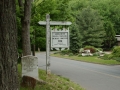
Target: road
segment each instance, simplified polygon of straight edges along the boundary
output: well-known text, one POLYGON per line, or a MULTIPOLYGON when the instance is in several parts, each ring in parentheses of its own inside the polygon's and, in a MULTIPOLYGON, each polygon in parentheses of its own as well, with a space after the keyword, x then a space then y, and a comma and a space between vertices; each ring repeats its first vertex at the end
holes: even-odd
MULTIPOLYGON (((120 90, 120 65, 110 66, 95 64, 83 62, 70 60, 61 58, 54 57, 50 57, 51 66, 50 67, 52 73, 66 77, 73 81, 77 83, 87 90, 120 90)), ((39 66, 39 68, 44 69, 46 69, 46 65, 45 67, 46 61, 46 57, 45 53, 36 53, 37 58, 38 56, 39 62, 38 60, 39 66)))

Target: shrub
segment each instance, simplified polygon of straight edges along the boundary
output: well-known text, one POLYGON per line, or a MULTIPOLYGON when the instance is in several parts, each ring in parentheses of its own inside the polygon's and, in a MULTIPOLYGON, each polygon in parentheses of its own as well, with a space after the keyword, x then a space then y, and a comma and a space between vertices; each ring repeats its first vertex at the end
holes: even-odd
POLYGON ((81 57, 82 55, 83 54, 78 54, 78 57, 81 57))
POLYGON ((91 53, 95 53, 96 52, 96 48, 92 46, 86 46, 85 45, 84 50, 90 50, 91 53))
POLYGON ((120 62, 120 57, 113 57, 113 59, 120 62))
POLYGON ((61 52, 54 52, 54 54, 59 54, 61 52))
POLYGON ((105 60, 110 60, 110 56, 109 58, 110 55, 108 54, 106 54, 103 56, 98 57, 105 60))
POLYGON ((73 53, 69 53, 69 56, 73 56, 73 53))
POLYGON ((113 57, 120 57, 120 46, 116 46, 116 48, 115 46, 112 52, 113 57))
POLYGON ((109 59, 113 59, 114 56, 112 54, 108 54, 108 57, 109 59))
POLYGON ((102 57, 99 57, 106 60, 114 59, 112 60, 115 60, 120 61, 120 46, 115 46, 113 49, 111 54, 106 54, 102 57))
POLYGON ((67 53, 67 55, 72 52, 69 50, 62 50, 61 53, 62 55, 66 55, 67 53))
POLYGON ((99 56, 99 53, 95 52, 97 53, 93 53, 93 56, 99 56))
POLYGON ((103 51, 103 49, 101 48, 96 48, 96 51, 100 52, 98 51, 103 51))
POLYGON ((84 50, 84 48, 80 48, 79 51, 79 53, 82 53, 84 50))

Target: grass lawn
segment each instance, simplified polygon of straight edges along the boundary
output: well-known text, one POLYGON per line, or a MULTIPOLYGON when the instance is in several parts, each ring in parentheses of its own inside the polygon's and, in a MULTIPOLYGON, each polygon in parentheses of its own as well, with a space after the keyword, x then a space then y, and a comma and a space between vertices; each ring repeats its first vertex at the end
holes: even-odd
POLYGON ((87 62, 99 64, 110 65, 120 65, 120 62, 119 62, 115 60, 105 60, 101 59, 96 56, 74 56, 62 55, 58 53, 59 54, 54 54, 50 55, 53 56, 63 58, 74 60, 87 62))
MULTIPOLYGON (((40 84, 42 85, 38 84, 40 85, 37 84, 34 90, 86 90, 82 88, 79 86, 79 85, 74 82, 73 82, 66 78, 52 74, 50 75, 46 75, 46 72, 43 70, 39 70, 39 75, 40 79, 44 80, 44 81, 48 83, 44 85, 40 84)), ((20 79, 21 81, 21 66, 22 65, 18 64, 18 71, 20 79)), ((27 90, 27 89, 20 87, 20 90, 27 90)))

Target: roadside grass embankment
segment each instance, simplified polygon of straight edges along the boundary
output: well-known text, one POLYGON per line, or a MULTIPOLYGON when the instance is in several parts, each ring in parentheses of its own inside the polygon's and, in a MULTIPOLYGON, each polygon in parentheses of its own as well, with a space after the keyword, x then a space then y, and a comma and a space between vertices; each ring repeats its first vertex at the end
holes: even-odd
MULTIPOLYGON (((61 77, 63 76, 58 76, 54 74, 47 75, 45 71, 40 69, 39 72, 39 78, 46 82, 46 84, 37 84, 34 90, 86 90, 82 88, 81 89, 80 85, 76 84, 76 83, 71 81, 67 78, 61 77)), ((18 71, 19 79, 21 82, 21 66, 22 65, 18 64, 18 71)), ((25 88, 21 87, 20 87, 20 90, 30 90, 25 88)))
POLYGON ((99 58, 97 57, 99 56, 83 56, 73 55, 71 56, 67 55, 63 55, 59 53, 55 54, 57 53, 53 54, 51 54, 51 56, 63 58, 74 60, 86 62, 98 64, 109 65, 120 65, 120 62, 119 62, 115 60, 106 60, 99 58))

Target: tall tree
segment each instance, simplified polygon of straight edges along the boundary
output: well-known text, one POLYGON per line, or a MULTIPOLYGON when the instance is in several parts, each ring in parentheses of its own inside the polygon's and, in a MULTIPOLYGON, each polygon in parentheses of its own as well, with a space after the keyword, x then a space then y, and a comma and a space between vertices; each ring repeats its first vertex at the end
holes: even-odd
MULTIPOLYGON (((40 15, 41 17, 39 10, 40 9, 39 6, 41 4, 42 0, 34 0, 33 4, 32 2, 31 15, 31 19, 30 32, 30 36, 31 44, 32 48, 31 46, 32 53, 35 57, 35 49, 39 49, 38 48, 38 44, 41 44, 42 43, 37 42, 37 38, 38 39, 42 37, 39 35, 38 34, 42 32, 40 31, 41 29, 37 22, 40 20, 40 15), (39 43, 37 44, 35 43, 39 43), (38 36, 37 37, 37 35, 38 35, 38 36)), ((42 33, 44 31, 43 29, 42 33)), ((44 46, 45 48, 45 45, 44 46)), ((40 47, 39 46, 39 48, 40 48, 40 47)))
MULTIPOLYGON (((34 5, 33 3, 32 11, 31 24, 32 28, 31 26, 31 33, 33 33, 35 29, 35 40, 36 38, 35 42, 31 42, 36 44, 36 47, 38 47, 42 50, 45 50, 46 46, 45 48, 45 42, 46 44, 45 39, 46 41, 45 34, 46 33, 45 30, 46 32, 45 28, 47 27, 42 26, 38 26, 37 22, 41 20, 41 21, 46 19, 45 18, 45 17, 48 12, 50 15, 50 19, 54 21, 55 21, 59 20, 58 21, 62 20, 62 21, 71 19, 70 18, 69 13, 70 15, 69 11, 70 11, 68 8, 68 1, 70 0, 60 0, 62 1, 58 0, 44 0, 41 2, 40 3, 35 0, 34 5)), ((35 41, 32 39, 31 37, 32 41, 35 41)), ((51 27, 54 28, 54 27, 55 26, 51 27)), ((57 27, 59 27, 58 25, 57 27)), ((62 28, 61 26, 60 28, 62 28)), ((31 36, 33 36, 32 34, 31 36)))
POLYGON ((64 21, 69 20, 71 19, 70 14, 70 10, 69 5, 68 5, 70 0, 56 0, 57 4, 56 10, 58 11, 55 15, 54 13, 54 17, 57 17, 53 19, 58 20, 64 21))
POLYGON ((17 36, 16 19, 16 15, 15 10, 16 6, 15 4, 15 0, 0 0, 0 90, 18 90, 18 86, 19 86, 18 82, 17 65, 17 36))
POLYGON ((78 29, 76 24, 73 24, 70 29, 70 49, 72 52, 73 53, 78 53, 81 46, 82 45, 81 40, 82 38, 79 31, 79 27, 78 29))
POLYGON ((104 31, 102 20, 100 19, 102 19, 98 12, 94 10, 89 7, 83 9, 82 10, 78 15, 76 18, 76 24, 77 24, 81 34, 83 38, 82 39, 83 45, 85 45, 83 46, 88 45, 96 47, 100 47, 103 41, 103 38, 105 34, 105 29, 104 31))
POLYGON ((120 0, 94 0, 94 2, 92 4, 92 8, 97 9, 95 10, 99 10, 98 11, 103 18, 104 24, 104 26, 106 34, 104 41, 104 47, 105 49, 109 49, 113 47, 114 46, 116 41, 115 36, 115 34, 120 34, 120 27, 119 29, 120 21, 120 8, 119 10, 120 6, 120 0))
POLYGON ((104 41, 104 46, 108 47, 106 48, 111 48, 115 43, 116 39, 115 38, 115 30, 113 29, 113 25, 110 21, 106 21, 106 23, 104 25, 106 33, 104 41))
POLYGON ((22 1, 24 0, 17 0, 19 1, 19 5, 21 13, 21 18, 22 32, 22 41, 23 53, 24 57, 26 55, 31 55, 31 51, 30 40, 30 25, 31 11, 31 6, 32 0, 25 0, 25 2, 22 1))

